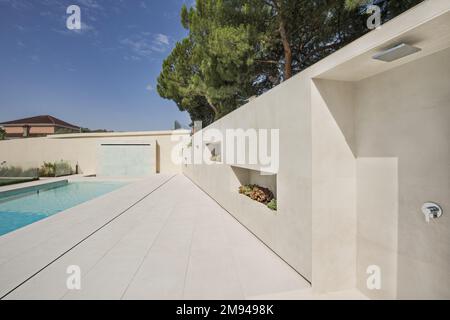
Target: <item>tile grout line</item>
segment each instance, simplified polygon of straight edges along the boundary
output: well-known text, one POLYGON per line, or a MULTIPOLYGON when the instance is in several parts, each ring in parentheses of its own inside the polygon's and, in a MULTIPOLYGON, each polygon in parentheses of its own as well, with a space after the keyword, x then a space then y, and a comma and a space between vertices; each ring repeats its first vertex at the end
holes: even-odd
POLYGON ((195 223, 193 227, 191 239, 189 246, 189 254, 186 266, 186 268, 184 276, 183 286, 182 295, 183 299, 185 299, 185 294, 187 278, 189 270, 190 261, 191 261, 192 252, 192 248, 194 239, 194 235, 197 227, 197 223, 195 223))
POLYGON ((231 257, 232 263, 234 267, 234 272, 239 284, 240 290, 242 294, 243 299, 247 301, 247 296, 244 284, 244 282, 241 275, 240 274, 239 270, 240 266, 237 258, 233 249, 232 245, 230 245, 229 240, 230 242, 229 236, 227 230, 224 230, 227 228, 223 228, 225 229, 222 229, 222 233, 224 236, 228 244, 231 257))
POLYGON ((148 256, 155 243, 158 239, 163 229, 165 228, 169 221, 174 211, 174 206, 171 211, 171 212, 167 217, 163 225, 151 243, 140 263, 130 280, 123 292, 119 300, 124 300, 124 297, 129 289, 129 288, 131 284, 134 280, 136 276, 141 269, 143 264, 148 256))
POLYGON ((2 300, 34 277, 48 267, 85 241, 112 222, 149 196, 151 194, 166 184, 173 179, 177 175, 175 174, 163 182, 158 186, 147 194, 135 202, 130 206, 121 212, 101 226, 92 232, 74 245, 68 249, 44 266, 27 278, 6 293, 0 297, 0 300, 2 300))
MULTIPOLYGON (((108 249, 107 249, 105 253, 101 255, 101 256, 88 270, 85 274, 86 277, 103 259, 129 234, 129 231, 133 230, 137 227, 134 226, 133 227, 129 227, 121 237, 108 249)), ((60 300, 64 300, 66 296, 70 293, 70 290, 66 290, 64 294, 58 299, 60 300)), ((146 195, 149 196, 150 194, 146 195)), ((153 190, 156 191, 156 190, 157 189, 153 190)))
POLYGON ((312 282, 309 280, 298 271, 289 263, 276 252, 271 248, 259 237, 252 231, 246 226, 243 224, 221 204, 215 199, 192 179, 187 175, 183 173, 182 174, 187 178, 204 193, 217 204, 235 220, 249 232, 259 241, 274 254, 280 259, 288 266, 305 280, 308 284, 312 285, 312 282))
MULTIPOLYGON (((0 267, 12 260, 25 253, 39 247, 39 246, 47 241, 51 240, 58 236, 58 232, 59 231, 56 230, 52 231, 51 235, 45 239, 43 239, 36 243, 34 243, 32 247, 25 249, 22 251, 14 255, 7 260, 0 262, 0 267)), ((89 216, 80 220, 76 220, 72 221, 73 225, 73 226, 77 226, 81 225, 89 220, 89 216)), ((106 196, 108 194, 106 194, 96 198, 92 199, 86 202, 90 202, 106 196)), ((55 217, 56 219, 57 215, 53 215, 43 220, 48 220, 54 217, 55 217)), ((11 240, 11 239, 6 242, 7 243, 1 244, 0 243, 0 248, 2 247, 1 246, 6 244, 7 245, 11 240)), ((118 192, 124 187, 120 187, 119 189, 112 191, 114 192, 118 192)), ((32 225, 34 224, 29 224, 31 225, 25 226, 27 227, 32 225)), ((73 208, 70 208, 66 210, 70 210, 73 208)), ((80 204, 83 205, 84 203, 80 204)))

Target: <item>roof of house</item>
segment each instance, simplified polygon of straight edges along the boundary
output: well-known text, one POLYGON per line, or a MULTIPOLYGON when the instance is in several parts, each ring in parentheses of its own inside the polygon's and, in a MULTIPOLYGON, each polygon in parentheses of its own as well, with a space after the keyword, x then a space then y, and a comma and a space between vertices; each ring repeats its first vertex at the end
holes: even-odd
POLYGON ((81 128, 61 120, 49 115, 41 115, 39 116, 31 117, 0 123, 0 125, 8 126, 15 125, 47 125, 63 127, 72 128, 77 130, 81 128))

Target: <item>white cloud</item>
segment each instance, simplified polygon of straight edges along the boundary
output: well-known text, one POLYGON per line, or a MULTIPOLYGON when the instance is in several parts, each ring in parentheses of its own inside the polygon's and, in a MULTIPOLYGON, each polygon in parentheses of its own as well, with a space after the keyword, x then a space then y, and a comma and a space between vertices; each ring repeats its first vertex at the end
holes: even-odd
POLYGON ((152 90, 153 92, 154 88, 150 83, 146 88, 146 90, 151 92, 152 90))
POLYGON ((155 41, 159 44, 169 45, 169 39, 167 35, 161 34, 157 34, 155 38, 155 41))
POLYGON ((129 56, 127 55, 123 57, 125 59, 123 60, 130 61, 138 61, 143 60, 139 57, 134 55, 129 56))
POLYGON ((99 9, 103 7, 95 0, 78 0, 80 7, 85 7, 93 9, 99 9))
POLYGON ((154 52, 160 53, 167 51, 170 44, 169 38, 165 35, 161 34, 152 34, 148 32, 143 32, 121 39, 120 43, 130 49, 134 55, 142 57, 147 57, 151 56, 154 52))
POLYGON ((0 0, 0 4, 8 5, 15 9, 19 10, 26 9, 27 9, 33 6, 32 5, 30 1, 24 0, 0 0))
POLYGON ((71 30, 67 29, 65 25, 64 26, 63 28, 57 30, 55 28, 54 31, 63 35, 78 35, 89 34, 98 35, 98 32, 95 27, 86 23, 82 21, 81 24, 81 29, 78 30, 78 29, 71 30))

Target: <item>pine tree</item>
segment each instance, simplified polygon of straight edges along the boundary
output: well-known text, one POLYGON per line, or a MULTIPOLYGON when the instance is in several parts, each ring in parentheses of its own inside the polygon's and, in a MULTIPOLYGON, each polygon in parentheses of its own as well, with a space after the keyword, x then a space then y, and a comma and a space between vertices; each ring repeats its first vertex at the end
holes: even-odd
POLYGON ((369 31, 366 26, 367 14, 365 9, 367 5, 375 4, 381 7, 383 23, 423 0, 347 0, 343 1, 327 0, 196 0, 195 6, 189 9, 184 5, 181 11, 181 23, 189 32, 188 37, 178 43, 164 62, 161 74, 158 79, 158 92, 163 97, 175 101, 180 110, 188 111, 192 120, 202 120, 205 124, 209 124, 244 104, 250 97, 261 94, 339 49, 369 31))

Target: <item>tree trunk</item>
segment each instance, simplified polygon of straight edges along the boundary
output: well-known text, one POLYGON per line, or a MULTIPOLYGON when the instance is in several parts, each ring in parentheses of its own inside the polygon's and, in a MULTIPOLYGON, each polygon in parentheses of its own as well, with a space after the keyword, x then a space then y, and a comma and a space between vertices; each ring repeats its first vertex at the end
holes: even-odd
POLYGON ((206 97, 208 103, 212 110, 213 110, 214 114, 214 121, 218 119, 219 112, 216 106, 212 103, 210 98, 208 97, 206 97))
POLYGON ((286 28, 286 23, 283 14, 282 1, 278 0, 276 2, 277 4, 279 24, 279 30, 282 42, 284 49, 284 61, 285 59, 284 68, 284 80, 286 80, 292 77, 292 63, 293 59, 292 56, 292 52, 289 40, 287 35, 286 28))

